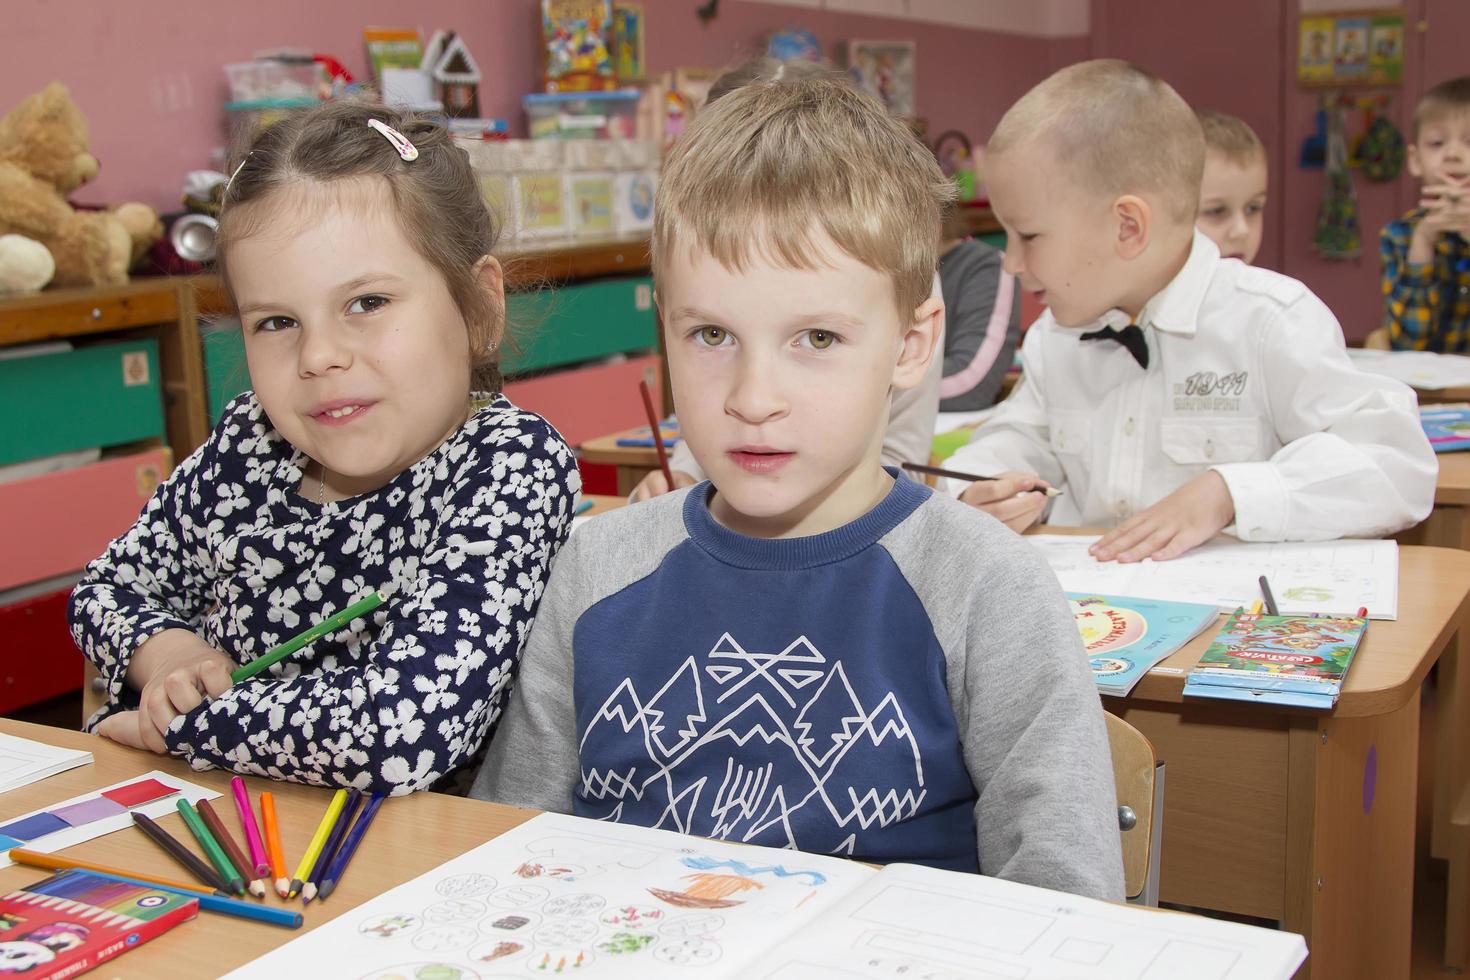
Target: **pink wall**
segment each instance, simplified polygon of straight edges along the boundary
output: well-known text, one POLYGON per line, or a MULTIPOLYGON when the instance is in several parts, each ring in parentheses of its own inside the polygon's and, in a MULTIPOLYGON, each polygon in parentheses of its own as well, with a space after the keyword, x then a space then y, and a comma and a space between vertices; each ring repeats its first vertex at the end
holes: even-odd
MULTIPOLYGON (((1092 56, 1122 57, 1139 62, 1169 80, 1192 103, 1241 115, 1258 130, 1270 153, 1271 202, 1268 207, 1266 237, 1258 262, 1303 280, 1335 311, 1349 339, 1359 339, 1379 325, 1381 313, 1377 235, 1382 226, 1413 205, 1416 185, 1407 175, 1390 184, 1374 184, 1354 170, 1364 255, 1353 261, 1329 261, 1314 254, 1312 240, 1324 179, 1322 170, 1304 170, 1296 165, 1301 142, 1314 131, 1318 95, 1298 88, 1295 79, 1296 33, 1300 9, 1332 9, 1354 4, 1327 0, 1236 0, 1229 2, 1179 4, 1168 0, 1093 0, 1092 56)), ((1408 139, 1414 101, 1429 86, 1470 68, 1463 55, 1463 39, 1470 35, 1470 5, 1460 0, 1407 0, 1407 76, 1387 112, 1408 139), (1412 28, 1421 19, 1429 26, 1424 32, 1412 28)))
MULTIPOLYGON (((223 143, 222 107, 227 95, 221 64, 249 58, 256 49, 287 45, 335 55, 359 76, 367 71, 360 33, 364 25, 418 26, 424 34, 441 25, 462 32, 483 71, 482 108, 521 127, 520 97, 535 83, 536 0, 422 0, 410 6, 398 0, 258 0, 249 4, 211 0, 175 6, 148 0, 7 0, 5 58, 0 71, 0 107, 8 107, 54 78, 66 82, 89 120, 94 151, 103 165, 98 180, 76 196, 85 201, 142 200, 157 207, 174 208, 185 171, 215 165, 210 152, 223 143)), ((1086 54, 1086 39, 1056 41, 764 3, 726 1, 711 27, 700 27, 692 0, 645 0, 649 68, 656 72, 683 65, 725 65, 759 51, 769 31, 798 23, 814 31, 829 50, 848 37, 904 37, 918 42, 918 101, 933 133, 956 127, 972 134, 987 134, 1007 105, 1052 69, 1086 54)))

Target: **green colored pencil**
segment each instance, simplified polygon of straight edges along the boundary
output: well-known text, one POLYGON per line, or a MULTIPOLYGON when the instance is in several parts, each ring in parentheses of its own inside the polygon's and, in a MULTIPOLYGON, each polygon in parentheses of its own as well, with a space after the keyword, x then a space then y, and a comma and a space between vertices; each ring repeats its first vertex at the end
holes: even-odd
POLYGON ((186 798, 177 801, 177 808, 192 833, 221 876, 235 894, 245 894, 245 886, 241 875, 233 866, 230 860, 194 808, 186 798))
POLYGON ((252 677, 330 632, 344 627, 353 620, 369 613, 388 600, 387 593, 381 590, 376 590, 338 613, 318 623, 295 637, 272 649, 259 658, 231 672, 232 681, 237 683, 252 677))

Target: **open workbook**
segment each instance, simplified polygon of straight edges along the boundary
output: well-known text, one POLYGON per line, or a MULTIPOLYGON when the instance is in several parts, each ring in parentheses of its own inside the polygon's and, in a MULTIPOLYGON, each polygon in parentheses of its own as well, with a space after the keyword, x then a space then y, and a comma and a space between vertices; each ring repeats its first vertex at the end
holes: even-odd
POLYGON ((1156 980, 1265 980, 1289 977, 1306 956, 1304 940, 1296 935, 1186 915, 1115 905, 985 877, 901 864, 878 869, 838 858, 692 838, 671 832, 544 814, 342 915, 229 975, 240 978, 322 975, 433 980, 475 980, 545 974, 598 977, 759 978, 818 980, 859 977, 1156 980))

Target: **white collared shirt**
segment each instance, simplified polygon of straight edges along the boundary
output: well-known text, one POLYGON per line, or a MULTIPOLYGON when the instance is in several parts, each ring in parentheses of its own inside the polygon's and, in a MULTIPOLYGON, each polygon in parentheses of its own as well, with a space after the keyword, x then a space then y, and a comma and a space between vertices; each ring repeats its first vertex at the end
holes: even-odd
MULTIPOLYGON (((1030 329, 1023 340, 1023 383, 945 467, 983 476, 1009 470, 1033 472, 1066 491, 1052 503, 1051 524, 1108 527, 1148 507, 1207 469, 1221 474, 1234 500, 1236 521, 1230 532, 1247 541, 1312 540, 1385 535, 1422 521, 1432 508, 1438 464, 1419 423, 1415 393, 1398 381, 1358 371, 1348 359, 1339 323, 1325 305, 1298 280, 1221 257, 1213 242, 1196 232, 1189 259, 1176 277, 1146 305, 1139 318, 1151 357, 1145 370, 1121 344, 1108 340, 1080 341, 1086 330, 1129 323, 1122 311, 1112 311, 1087 329, 1061 327, 1047 310, 1030 329)), ((946 480, 944 489, 957 496, 968 484, 946 480)))

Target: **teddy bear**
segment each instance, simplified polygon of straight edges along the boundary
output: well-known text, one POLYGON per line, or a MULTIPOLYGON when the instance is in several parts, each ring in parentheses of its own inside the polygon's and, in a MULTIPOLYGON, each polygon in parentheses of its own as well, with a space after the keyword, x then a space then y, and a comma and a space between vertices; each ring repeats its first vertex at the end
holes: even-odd
POLYGON ((55 286, 116 285, 127 281, 129 267, 163 231, 155 212, 145 204, 127 204, 114 211, 78 211, 65 201, 66 195, 97 174, 98 163, 89 152, 86 121, 62 84, 53 82, 40 92, 25 99, 0 120, 0 234, 17 234, 38 242, 49 251, 55 263, 55 286))

